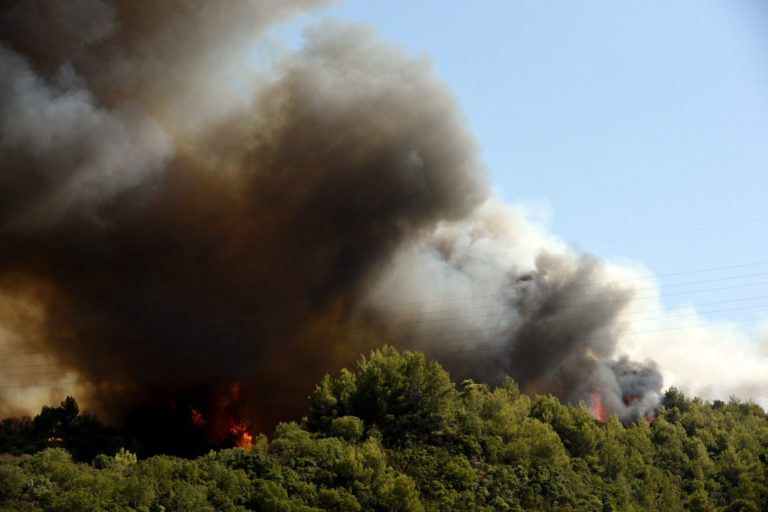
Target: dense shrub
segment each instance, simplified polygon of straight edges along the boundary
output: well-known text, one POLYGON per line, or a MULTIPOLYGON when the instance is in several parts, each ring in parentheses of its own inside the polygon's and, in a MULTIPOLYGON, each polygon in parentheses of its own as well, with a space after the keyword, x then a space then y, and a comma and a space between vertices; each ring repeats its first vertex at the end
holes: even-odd
MULTIPOLYGON (((287 422, 277 427, 271 441, 259 435, 249 449, 237 448, 215 451, 193 460, 161 455, 140 460, 126 449, 96 456, 89 465, 72 457, 84 453, 78 446, 48 447, 32 455, 6 455, 0 458, 0 511, 20 510, 255 511, 482 511, 557 510, 561 511, 654 510, 733 511, 768 510, 768 416, 759 406, 734 400, 710 404, 670 388, 655 421, 626 428, 614 416, 606 424, 593 419, 586 407, 565 406, 552 396, 526 397, 510 379, 496 389, 467 380, 457 387, 438 364, 427 364, 424 355, 384 348, 361 360, 355 371, 324 378, 310 398, 311 416, 301 424, 287 422)), ((47 408, 33 421, 4 421, 6 441, 23 430, 74 432, 78 416, 75 401, 64 401, 59 408, 47 408)))

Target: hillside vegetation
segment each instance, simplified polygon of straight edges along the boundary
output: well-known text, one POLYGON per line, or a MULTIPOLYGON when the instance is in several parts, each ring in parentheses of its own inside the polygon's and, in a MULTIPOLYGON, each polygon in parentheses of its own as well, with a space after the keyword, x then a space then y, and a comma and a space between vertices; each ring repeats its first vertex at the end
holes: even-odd
MULTIPOLYGON (((689 399, 673 388, 667 391, 655 421, 625 428, 614 415, 607 423, 595 420, 585 406, 565 406, 552 396, 527 397, 510 378, 496 389, 467 380, 456 386, 438 363, 427 364, 422 354, 384 348, 360 360, 354 372, 343 370, 336 377, 326 376, 310 397, 310 415, 299 423, 280 423, 270 439, 257 435, 251 447, 216 450, 193 460, 161 455, 139 460, 127 449, 96 456, 88 462, 74 462, 71 452, 56 446, 35 453, 0 457, 0 510, 106 511, 111 510, 162 511, 470 511, 562 510, 585 511, 639 510, 748 511, 768 510, 768 416, 759 406, 733 399, 727 403, 689 399)), ((77 417, 76 405, 64 401, 61 408, 43 409, 50 427, 55 429, 63 410, 77 417)), ((14 444, 9 419, 0 430, 0 449, 8 451, 14 444)))

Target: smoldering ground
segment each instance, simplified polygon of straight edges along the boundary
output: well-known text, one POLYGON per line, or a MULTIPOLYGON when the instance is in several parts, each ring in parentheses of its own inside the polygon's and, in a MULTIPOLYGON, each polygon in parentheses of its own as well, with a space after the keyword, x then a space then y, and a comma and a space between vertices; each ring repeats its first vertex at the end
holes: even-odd
POLYGON ((303 50, 281 56, 266 73, 251 71, 252 48, 268 25, 312 5, 310 1, 140 2, 85 0, 65 3, 41 0, 34 2, 3 2, 0 18, 0 152, 0 291, 5 412, 15 407, 37 408, 40 391, 57 395, 73 388, 86 406, 117 422, 136 404, 182 396, 210 416, 233 406, 230 385, 242 383, 239 411, 257 430, 302 413, 307 395, 322 375, 350 364, 362 353, 383 343, 422 350, 444 362, 456 376, 494 382, 510 373, 527 391, 552 392, 567 400, 587 399, 594 388, 622 395, 624 388, 652 397, 620 412, 627 421, 651 412, 661 387, 661 379, 633 379, 632 375, 659 374, 650 362, 618 376, 613 358, 621 326, 616 319, 632 292, 609 280, 600 260, 568 250, 556 250, 516 213, 493 198, 473 139, 453 98, 424 57, 413 57, 366 28, 330 21, 308 30, 303 50))

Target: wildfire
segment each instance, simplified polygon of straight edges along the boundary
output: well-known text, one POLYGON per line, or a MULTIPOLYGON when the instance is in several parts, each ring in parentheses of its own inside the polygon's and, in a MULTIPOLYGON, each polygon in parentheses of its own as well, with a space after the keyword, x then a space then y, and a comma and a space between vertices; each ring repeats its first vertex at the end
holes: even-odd
POLYGON ((254 436, 249 430, 249 425, 241 419, 239 412, 240 407, 238 403, 242 397, 242 385, 236 381, 229 386, 229 393, 224 393, 219 403, 219 407, 204 409, 206 415, 200 410, 191 404, 188 405, 190 413, 189 420, 194 427, 201 430, 208 440, 215 445, 228 445, 232 443, 241 448, 252 449, 254 436))
POLYGON ((629 406, 630 404, 639 400, 640 400, 641 396, 631 395, 625 395, 622 400, 623 400, 625 406, 629 406))
POLYGON ((602 395, 596 391, 591 393, 591 405, 590 410, 594 418, 603 422, 608 422, 608 417, 602 403, 602 395))
MULTIPOLYGON (((247 449, 251 449, 253 444, 253 436, 250 432, 249 434, 247 425, 242 421, 233 416, 230 419, 230 423, 229 432, 238 447, 247 449)), ((230 388, 232 395, 232 402, 234 404, 240 401, 242 393, 242 385, 240 381, 235 381, 231 384, 230 388)))
MULTIPOLYGON (((593 388, 593 390, 590 395, 590 404, 589 409, 595 419, 603 422, 607 422, 611 413, 614 412, 619 405, 618 400, 612 404, 609 403, 607 407, 603 402, 603 398, 600 392, 593 388)), ((621 400, 626 408, 643 398, 640 396, 632 395, 625 395, 621 400)), ((646 423, 650 425, 656 417, 645 418, 646 423)), ((629 428, 633 425, 630 423, 625 423, 624 428, 629 428)))
POLYGON ((202 414, 196 409, 190 405, 191 415, 191 419, 194 426, 200 428, 205 424, 205 420, 202 414))
POLYGON ((229 430, 234 439, 235 444, 240 448, 251 449, 253 444, 253 435, 248 432, 246 424, 241 421, 233 419, 229 430))
POLYGON ((48 438, 48 442, 63 442, 63 439, 60 437, 52 436, 48 438))

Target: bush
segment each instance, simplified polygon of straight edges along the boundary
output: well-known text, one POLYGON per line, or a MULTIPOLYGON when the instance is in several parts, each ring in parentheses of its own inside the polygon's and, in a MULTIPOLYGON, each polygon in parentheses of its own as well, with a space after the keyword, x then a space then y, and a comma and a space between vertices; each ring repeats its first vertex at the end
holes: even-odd
POLYGON ((343 416, 332 420, 329 431, 330 435, 341 437, 350 442, 355 442, 359 440, 363 433, 364 425, 362 420, 354 416, 343 416))

